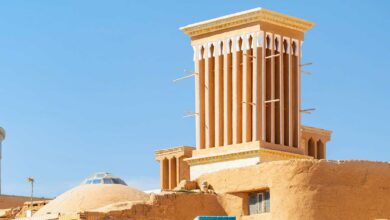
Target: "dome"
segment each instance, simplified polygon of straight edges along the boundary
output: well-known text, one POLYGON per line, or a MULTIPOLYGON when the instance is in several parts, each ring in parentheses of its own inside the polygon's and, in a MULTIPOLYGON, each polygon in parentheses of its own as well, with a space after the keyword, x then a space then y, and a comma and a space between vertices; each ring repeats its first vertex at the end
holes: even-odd
POLYGON ((73 214, 81 212, 95 209, 110 205, 111 204, 122 202, 137 201, 146 201, 149 199, 149 195, 141 191, 129 187, 121 184, 82 184, 62 194, 50 202, 33 215, 36 216, 41 216, 49 214, 56 214, 60 213, 65 214, 73 214))
POLYGON ((95 174, 85 179, 82 183, 83 184, 116 184, 127 185, 123 180, 118 177, 113 176, 111 173, 105 172, 98 172, 100 173, 95 173, 95 174))

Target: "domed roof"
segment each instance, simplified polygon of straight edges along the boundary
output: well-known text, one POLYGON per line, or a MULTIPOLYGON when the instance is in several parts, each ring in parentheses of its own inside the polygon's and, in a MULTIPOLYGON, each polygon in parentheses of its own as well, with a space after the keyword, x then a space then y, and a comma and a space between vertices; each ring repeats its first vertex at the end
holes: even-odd
POLYGON ((143 192, 129 187, 124 185, 118 184, 83 184, 72 189, 62 194, 55 199, 50 202, 33 215, 36 216, 40 216, 50 214, 55 214, 59 213, 66 214, 72 214, 84 211, 92 210, 106 206, 115 203, 131 201, 145 201, 149 199, 149 195, 143 192))
POLYGON ((118 177, 113 176, 111 173, 105 172, 98 172, 100 173, 95 173, 95 174, 85 179, 82 183, 83 184, 116 184, 127 185, 123 180, 118 177))

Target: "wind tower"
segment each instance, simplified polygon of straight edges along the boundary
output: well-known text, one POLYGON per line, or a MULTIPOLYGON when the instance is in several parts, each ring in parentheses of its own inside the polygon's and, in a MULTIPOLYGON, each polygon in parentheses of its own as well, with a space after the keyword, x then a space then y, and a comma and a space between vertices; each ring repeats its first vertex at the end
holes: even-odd
POLYGON ((1 192, 2 186, 1 184, 2 180, 2 174, 1 169, 2 171, 1 167, 2 169, 1 165, 2 155, 2 142, 5 138, 5 131, 1 126, 0 129, 0 195, 2 194, 2 190, 1 192))
MULTIPOLYGON (((301 50, 305 32, 314 26, 314 23, 261 8, 250 10, 189 25, 180 29, 191 38, 191 42, 194 52, 195 101, 196 105, 195 117, 196 123, 196 148, 183 159, 189 168, 189 179, 195 179, 205 173, 224 169, 254 165, 261 162, 276 160, 303 158, 325 159, 326 142, 330 140, 331 131, 309 127, 301 125, 301 92, 301 60, 302 54, 301 50)), ((180 178, 175 165, 175 172, 170 165, 169 156, 165 156, 170 149, 156 152, 156 159, 161 163, 162 189, 173 188, 177 183, 171 184, 173 175, 178 182, 180 178)))

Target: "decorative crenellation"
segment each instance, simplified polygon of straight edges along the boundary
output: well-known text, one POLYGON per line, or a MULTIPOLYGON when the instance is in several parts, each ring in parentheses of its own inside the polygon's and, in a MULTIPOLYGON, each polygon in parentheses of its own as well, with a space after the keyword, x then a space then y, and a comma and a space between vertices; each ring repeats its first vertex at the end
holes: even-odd
POLYGON ((274 50, 278 51, 276 52, 281 52, 282 43, 281 40, 281 36, 276 34, 274 36, 274 43, 275 41, 274 46, 274 50), (278 43, 279 44, 276 44, 276 40, 278 43))
POLYGON ((266 49, 273 49, 279 52, 281 51, 286 52, 286 48, 284 48, 284 41, 286 41, 288 45, 287 48, 287 53, 289 53, 291 48, 295 45, 295 49, 293 55, 298 56, 301 52, 300 48, 304 42, 296 39, 286 37, 268 32, 265 33, 265 40, 263 31, 259 31, 226 38, 224 39, 219 39, 215 41, 203 43, 201 44, 193 45, 194 55, 194 60, 198 60, 224 55, 230 54, 232 52, 244 51, 244 52, 250 48, 263 47, 264 45, 266 49), (252 37, 252 43, 253 44, 249 45, 249 38, 252 37), (211 52, 211 46, 215 47, 212 54, 211 52), (239 46, 240 40, 242 40, 242 44, 240 48, 239 46), (275 44, 276 39, 278 43, 277 49, 275 44), (232 44, 230 48, 230 43, 232 44))
POLYGON ((290 53, 291 44, 290 43, 290 38, 288 37, 283 37, 283 41, 281 43, 283 50, 284 53, 290 53), (287 47, 284 46, 284 42, 288 43, 287 44, 287 47))
POLYGON ((266 31, 265 37, 265 41, 264 39, 265 43, 265 48, 267 49, 271 49, 273 46, 273 37, 272 35, 274 34, 267 32, 266 31))
POLYGON ((292 39, 292 41, 291 45, 293 50, 292 49, 293 55, 298 56, 300 53, 300 45, 301 45, 299 40, 295 39, 292 39), (295 47, 295 51, 294 49, 295 47))

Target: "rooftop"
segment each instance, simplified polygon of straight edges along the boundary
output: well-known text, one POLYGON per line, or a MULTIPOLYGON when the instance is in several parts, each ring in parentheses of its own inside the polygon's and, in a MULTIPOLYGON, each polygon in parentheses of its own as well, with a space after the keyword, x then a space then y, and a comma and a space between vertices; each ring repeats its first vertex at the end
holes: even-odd
POLYGON ((308 21, 276 12, 261 8, 255 8, 253 9, 220 17, 188 25, 180 28, 182 31, 191 37, 197 36, 208 33, 242 25, 244 24, 256 22, 265 22, 277 25, 302 32, 305 32, 314 26, 313 22, 308 21))

